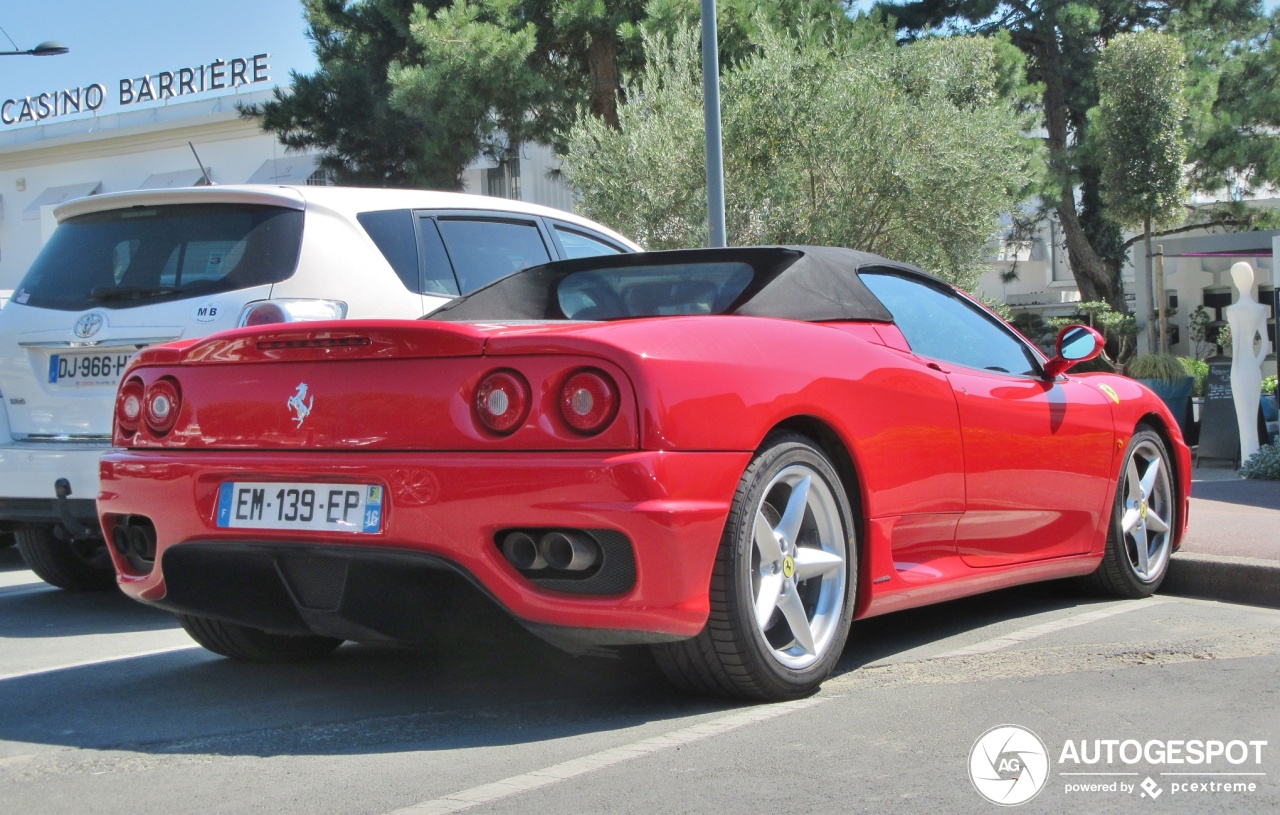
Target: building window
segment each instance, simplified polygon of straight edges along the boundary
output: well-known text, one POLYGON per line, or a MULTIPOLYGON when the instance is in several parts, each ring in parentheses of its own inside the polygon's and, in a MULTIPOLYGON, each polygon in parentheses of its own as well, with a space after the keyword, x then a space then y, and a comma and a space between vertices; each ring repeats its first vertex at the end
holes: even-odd
POLYGON ((521 200, 520 169, 520 162, 518 158, 509 161, 500 163, 497 167, 484 169, 483 179, 485 194, 490 196, 521 200))
POLYGON ((305 184, 308 186, 334 186, 336 183, 336 179, 332 170, 324 168, 317 168, 311 175, 307 177, 305 184))

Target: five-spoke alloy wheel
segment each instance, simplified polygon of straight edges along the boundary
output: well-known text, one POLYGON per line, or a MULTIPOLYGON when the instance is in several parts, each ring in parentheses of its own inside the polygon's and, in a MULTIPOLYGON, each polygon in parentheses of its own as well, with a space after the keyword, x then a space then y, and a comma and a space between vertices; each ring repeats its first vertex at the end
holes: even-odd
POLYGON ((721 543, 712 580, 710 620, 702 633, 690 640, 654 648, 660 665, 676 683, 691 690, 762 700, 793 698, 811 692, 829 675, 844 648, 854 608, 857 562, 852 511, 842 482, 825 454, 807 438, 790 432, 771 434, 742 477, 721 543))
POLYGON ((1123 597, 1145 597, 1155 592, 1164 578, 1172 548, 1179 510, 1173 485, 1169 457, 1161 437, 1148 426, 1140 425, 1129 442, 1117 487, 1117 492, 1104 558, 1091 578, 1094 585, 1106 593, 1123 597))

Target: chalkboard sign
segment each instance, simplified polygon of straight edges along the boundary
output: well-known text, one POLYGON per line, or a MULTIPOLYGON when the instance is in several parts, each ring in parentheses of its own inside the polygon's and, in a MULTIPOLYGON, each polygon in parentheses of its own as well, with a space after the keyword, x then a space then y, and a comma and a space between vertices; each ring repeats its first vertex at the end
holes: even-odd
POLYGON ((1206 398, 1201 410, 1199 441, 1196 458, 1197 464, 1201 458, 1230 460, 1234 466, 1239 464, 1240 446, 1239 432, 1230 379, 1231 371, 1231 358, 1220 356, 1209 360, 1209 370, 1206 383, 1206 398))

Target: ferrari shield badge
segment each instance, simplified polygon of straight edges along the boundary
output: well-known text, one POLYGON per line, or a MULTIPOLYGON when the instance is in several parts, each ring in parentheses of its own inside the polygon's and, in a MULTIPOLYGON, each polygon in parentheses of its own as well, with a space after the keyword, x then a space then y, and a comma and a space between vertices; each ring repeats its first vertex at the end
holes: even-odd
POLYGON ((299 428, 310 414, 314 399, 313 395, 308 399, 308 387, 306 383, 300 383, 295 394, 287 400, 287 407, 294 414, 293 418, 299 428))
POLYGON ((1120 398, 1113 388, 1106 384, 1100 384, 1099 388, 1113 403, 1118 404, 1120 403, 1120 398))

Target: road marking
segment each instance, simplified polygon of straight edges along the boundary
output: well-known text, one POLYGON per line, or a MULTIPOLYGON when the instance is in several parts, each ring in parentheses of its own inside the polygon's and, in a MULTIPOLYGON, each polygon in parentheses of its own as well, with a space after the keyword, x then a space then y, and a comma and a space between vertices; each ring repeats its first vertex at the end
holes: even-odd
POLYGON ((31 584, 23 584, 4 587, 0 587, 0 597, 5 597, 18 596, 37 593, 43 593, 47 591, 55 591, 54 587, 48 584, 42 583, 35 583, 31 584))
POLYGON ((457 812, 574 778, 581 775, 668 749, 707 739, 736 729, 816 706, 835 697, 822 697, 756 707, 738 711, 714 720, 599 752, 541 769, 464 790, 394 811, 391 815, 440 815, 457 812))
POLYGON ((1126 600, 1108 607, 1030 627, 1005 635, 993 638, 939 655, 933 659, 945 659, 989 653, 1018 645, 1032 639, 1049 634, 1121 614, 1150 607, 1166 601, 1155 599, 1148 599, 1141 601, 1126 600))
POLYGON ((137 652, 125 655, 93 660, 87 660, 27 671, 4 674, 0 674, 0 681, 34 676, 96 665, 104 664, 151 656, 160 655, 199 648, 198 644, 192 643, 183 645, 137 652))

